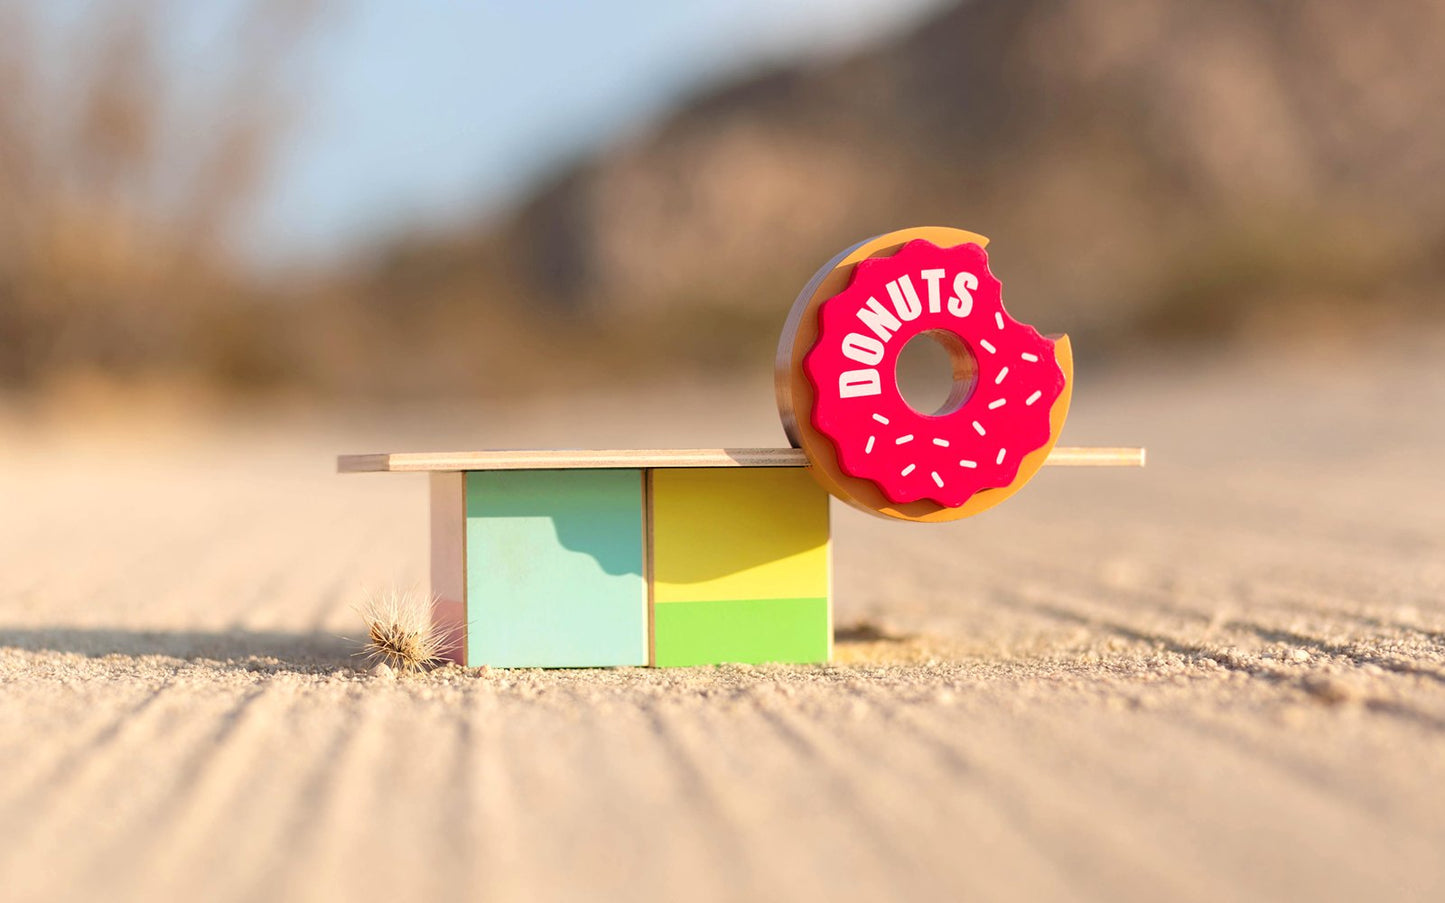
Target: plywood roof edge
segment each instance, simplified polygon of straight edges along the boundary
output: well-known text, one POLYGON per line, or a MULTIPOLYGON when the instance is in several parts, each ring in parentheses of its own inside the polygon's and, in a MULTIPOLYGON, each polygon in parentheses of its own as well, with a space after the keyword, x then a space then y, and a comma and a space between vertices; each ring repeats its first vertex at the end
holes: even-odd
POLYGON ((498 450, 462 452, 381 453, 338 456, 337 468, 340 473, 371 472, 420 472, 489 470, 705 467, 802 467, 808 465, 804 452, 793 448, 729 448, 725 449, 613 449, 591 450, 498 450))
MULTIPOLYGON (((798 448, 715 448, 711 449, 509 450, 357 454, 338 456, 337 467, 339 473, 376 472, 443 472, 501 470, 713 467, 808 467, 806 454, 798 448)), ((1141 448, 1103 448, 1055 447, 1045 463, 1056 466, 1110 466, 1143 467, 1145 462, 1145 450, 1141 448)))

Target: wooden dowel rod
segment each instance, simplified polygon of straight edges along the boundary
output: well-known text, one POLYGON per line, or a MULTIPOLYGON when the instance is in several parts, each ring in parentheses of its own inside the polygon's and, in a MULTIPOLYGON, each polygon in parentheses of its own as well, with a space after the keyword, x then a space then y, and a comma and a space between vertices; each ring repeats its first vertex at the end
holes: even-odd
POLYGON ((1144 467, 1146 463, 1146 449, 1130 447, 1056 447, 1050 453, 1045 463, 1052 466, 1093 466, 1144 467))

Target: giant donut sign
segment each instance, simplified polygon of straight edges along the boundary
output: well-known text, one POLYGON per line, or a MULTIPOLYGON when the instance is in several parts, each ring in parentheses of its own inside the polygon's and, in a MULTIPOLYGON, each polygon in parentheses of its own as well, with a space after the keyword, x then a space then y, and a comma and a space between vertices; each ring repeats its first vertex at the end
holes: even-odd
POLYGON ((1067 336, 1046 337, 1010 316, 1002 305, 1001 282, 989 271, 985 237, 949 227, 905 229, 866 241, 838 256, 816 274, 795 303, 780 343, 777 361, 778 405, 791 440, 807 452, 815 476, 835 497, 880 516, 917 521, 951 520, 980 512, 1007 498, 1034 475, 1056 442, 1069 406, 1073 364, 1067 336), (917 411, 900 393, 895 369, 902 349, 920 335, 936 340, 950 353, 954 379, 947 401, 936 411, 917 411))

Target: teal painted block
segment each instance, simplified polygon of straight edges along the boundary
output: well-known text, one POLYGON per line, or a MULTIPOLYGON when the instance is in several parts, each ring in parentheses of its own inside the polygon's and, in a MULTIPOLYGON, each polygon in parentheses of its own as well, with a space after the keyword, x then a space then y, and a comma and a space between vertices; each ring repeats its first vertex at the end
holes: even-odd
POLYGON ((466 552, 468 664, 507 667, 569 667, 643 665, 647 662, 647 602, 644 575, 643 479, 639 470, 472 471, 466 475, 466 552))

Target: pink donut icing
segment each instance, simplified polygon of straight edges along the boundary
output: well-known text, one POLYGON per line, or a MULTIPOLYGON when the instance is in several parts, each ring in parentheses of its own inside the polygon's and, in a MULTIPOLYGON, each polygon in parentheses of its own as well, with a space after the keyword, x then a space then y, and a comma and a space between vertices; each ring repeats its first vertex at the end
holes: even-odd
POLYGON ((818 339, 804 359, 804 370, 816 394, 811 422, 836 448, 840 468, 851 476, 872 481, 896 505, 928 498, 945 507, 960 507, 979 490, 1011 485, 1025 456, 1051 440, 1050 410, 1064 388, 1064 376, 1056 361, 1053 342, 1009 316, 1002 306, 1000 281, 989 271, 984 248, 970 243, 943 249, 925 240, 913 240, 891 256, 863 260, 855 268, 847 288, 820 304, 818 339), (967 345, 977 362, 977 378, 970 395, 933 416, 915 411, 901 396, 894 373, 899 353, 914 335, 937 330, 951 333, 967 345))

